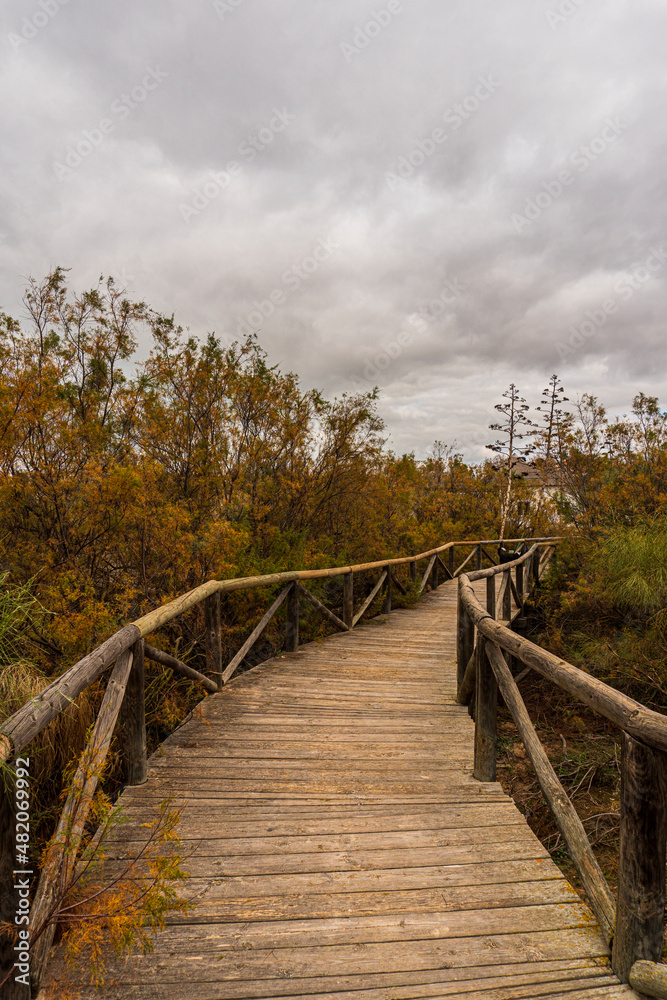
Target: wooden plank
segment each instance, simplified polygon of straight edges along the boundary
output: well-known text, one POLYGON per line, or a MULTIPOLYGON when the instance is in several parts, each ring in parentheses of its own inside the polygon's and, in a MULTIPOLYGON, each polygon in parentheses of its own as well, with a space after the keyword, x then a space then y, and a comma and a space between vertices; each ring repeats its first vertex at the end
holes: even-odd
POLYGON ((188 882, 197 892, 202 885, 213 900, 253 899, 277 896, 290 900, 312 895, 340 896, 382 892, 420 892, 437 889, 448 900, 450 891, 461 889, 470 892, 508 883, 517 886, 517 892, 535 882, 556 881, 567 890, 572 891, 559 871, 548 858, 510 861, 482 862, 465 865, 419 867, 391 869, 380 879, 377 870, 357 870, 292 873, 265 873, 258 875, 223 876, 218 873, 189 876, 188 882))
POLYGON ((271 949, 224 950, 224 933, 207 947, 201 939, 201 929, 197 927, 192 937, 183 941, 178 927, 168 927, 160 937, 161 947, 152 954, 130 959, 122 966, 114 969, 114 978, 121 982, 155 983, 180 974, 182 980, 184 966, 195 969, 197 979, 231 983, 237 991, 239 982, 268 979, 272 968, 275 974, 290 980, 307 977, 414 971, 456 964, 460 967, 521 962, 529 953, 537 960, 557 959, 565 953, 571 958, 607 957, 608 950, 594 928, 568 927, 558 933, 544 931, 463 937, 337 945, 333 946, 280 948, 277 954, 271 949))
MULTIPOLYGON (((310 853, 330 853, 342 851, 353 853, 362 852, 395 850, 409 850, 421 853, 439 847, 467 846, 495 843, 534 843, 527 824, 516 824, 453 829, 446 831, 383 831, 376 833, 321 834, 314 836, 261 836, 237 838, 230 837, 218 838, 214 831, 195 840, 197 859, 207 858, 241 857, 246 855, 281 856, 310 853)), ((145 839, 137 830, 137 840, 129 841, 127 837, 108 845, 108 856, 116 859, 137 856, 145 839)))
MULTIPOLYGON (((297 819, 281 811, 267 818, 245 809, 231 818, 227 810, 221 815, 201 819, 196 829, 184 827, 181 834, 185 839, 189 836, 195 839, 215 835, 221 838, 259 837, 277 837, 361 834, 370 832, 393 833, 401 831, 443 831, 512 825, 524 826, 525 822, 512 801, 496 803, 491 810, 485 805, 456 805, 410 814, 406 812, 397 814, 388 807, 369 812, 356 809, 343 812, 332 809, 327 810, 326 817, 301 815, 297 819)), ((139 838, 143 830, 134 811, 133 816, 118 828, 113 839, 119 842, 139 838)))
MULTIPOLYGON (((301 978, 297 980, 289 977, 231 984, 189 982, 188 993, 192 1000, 231 1000, 235 997, 252 999, 299 995, 314 998, 324 997, 345 1000, 409 1000, 413 997, 463 995, 481 987, 511 989, 518 984, 533 984, 566 982, 578 976, 585 982, 598 978, 604 969, 587 959, 572 960, 520 962, 507 965, 454 967, 418 971, 301 978)), ((148 1000, 163 1000, 155 987, 145 984, 137 987, 126 983, 127 996, 136 997, 140 995, 148 1000)), ((175 981, 161 984, 166 996, 182 1000, 182 983, 175 981)), ((114 992, 111 985, 107 996, 124 1000, 125 994, 114 992)))
MULTIPOLYGON (((422 867, 457 864, 466 865, 498 859, 509 860, 531 860, 547 856, 543 848, 526 837, 501 844, 454 845, 444 848, 369 850, 329 852, 317 852, 283 855, 224 856, 210 860, 195 853, 189 860, 188 869, 193 876, 212 874, 229 876, 243 875, 286 874, 345 871, 351 869, 381 871, 409 866, 422 867)), ((114 864, 110 863, 110 870, 115 871, 114 864)))
POLYGON ((216 951, 225 956, 246 946, 254 952, 275 949, 294 949, 300 952, 315 951, 325 942, 327 950, 348 945, 373 945, 384 942, 399 945, 405 942, 426 943, 450 941, 462 938, 477 939, 482 935, 497 935, 551 932, 555 930, 579 929, 585 933, 590 933, 588 910, 582 902, 470 910, 439 909, 434 911, 372 916, 360 916, 353 913, 341 917, 312 920, 293 919, 231 923, 211 923, 206 925, 179 923, 170 924, 168 934, 171 949, 183 953, 216 951))
POLYGON ((537 904, 551 903, 555 905, 579 902, 578 895, 560 879, 521 883, 509 883, 409 890, 387 890, 363 892, 332 893, 326 890, 304 892, 298 895, 282 894, 242 897, 216 894, 220 883, 211 878, 191 879, 187 886, 187 895, 197 901, 196 909, 189 915, 175 915, 168 919, 168 923, 252 922, 285 919, 319 919, 329 917, 347 918, 350 914, 371 916, 380 914, 431 913, 441 910, 463 910, 485 908, 531 906, 537 904))
MULTIPOLYGON (((586 983, 585 991, 572 991, 572 982, 553 983, 544 981, 540 987, 539 981, 529 978, 525 985, 514 986, 501 980, 485 980, 483 986, 478 980, 472 985, 466 982, 453 985, 434 984, 431 988, 412 987, 406 990, 390 987, 379 990, 355 990, 346 992, 307 993, 308 1000, 414 1000, 421 997, 464 997, 468 1000, 515 1000, 523 998, 548 998, 561 997, 565 1000, 630 1000, 637 997, 625 987, 611 984, 608 977, 588 975, 585 971, 581 976, 582 984, 586 983), (481 993, 473 987, 482 985, 481 993), (499 982, 503 984, 497 989, 493 988, 499 982)), ((223 984, 195 984, 188 994, 189 1000, 226 1000, 230 997, 260 997, 259 993, 230 993, 223 984)), ((182 987, 178 984, 166 984, 155 991, 144 994, 159 1000, 182 999, 182 987)), ((145 990, 152 987, 138 987, 127 986, 127 995, 113 990, 105 995, 111 1000, 140 995, 133 991, 140 988, 142 997, 145 990)), ((287 995, 277 992, 285 984, 279 981, 272 997, 265 997, 269 986, 264 987, 261 996, 268 1000, 287 995)), ((249 990, 255 984, 246 984, 249 990)), ((303 981, 299 980, 299 989, 303 981)))

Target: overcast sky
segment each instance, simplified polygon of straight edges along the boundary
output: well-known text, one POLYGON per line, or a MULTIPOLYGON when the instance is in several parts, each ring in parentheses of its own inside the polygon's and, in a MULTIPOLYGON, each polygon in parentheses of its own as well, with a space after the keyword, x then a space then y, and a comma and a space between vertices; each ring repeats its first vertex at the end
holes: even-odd
POLYGON ((667 263, 666 146, 667 4, 660 0, 168 0, 3 0, 1 36, 2 207, 0 217, 0 308, 19 318, 26 276, 42 277, 58 264, 71 269, 71 284, 79 291, 111 273, 135 295, 201 335, 212 330, 228 341, 255 329, 271 361, 331 395, 381 386, 381 407, 393 449, 424 455, 433 439, 455 440, 468 457, 482 459, 495 403, 513 379, 533 404, 552 371, 560 373, 570 398, 586 390, 598 395, 613 413, 627 411, 639 389, 667 401, 664 342, 667 263))

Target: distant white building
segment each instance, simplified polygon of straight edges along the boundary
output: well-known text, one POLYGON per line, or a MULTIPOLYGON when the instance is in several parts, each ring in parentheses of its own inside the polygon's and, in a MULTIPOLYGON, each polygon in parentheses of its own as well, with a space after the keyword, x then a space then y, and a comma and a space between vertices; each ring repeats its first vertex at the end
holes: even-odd
MULTIPOLYGON (((511 467, 513 476, 530 486, 544 489, 547 493, 551 493, 558 489, 562 488, 562 483, 556 470, 548 472, 535 461, 528 461, 523 458, 513 458, 511 467)), ((508 466, 508 459, 496 459, 492 464, 497 471, 505 471, 508 466)))

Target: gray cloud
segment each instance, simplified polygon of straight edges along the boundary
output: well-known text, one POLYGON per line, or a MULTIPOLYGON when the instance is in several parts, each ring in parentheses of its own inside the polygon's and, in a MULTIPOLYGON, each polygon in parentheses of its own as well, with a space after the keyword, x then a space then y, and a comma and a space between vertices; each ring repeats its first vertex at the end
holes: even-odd
POLYGON ((393 447, 423 454, 433 438, 457 439, 468 455, 481 458, 494 403, 511 379, 535 401, 547 375, 559 370, 570 392, 593 391, 614 407, 626 410, 635 391, 661 392, 666 267, 657 269, 627 297, 616 290, 667 237, 664 179, 667 9, 659 0, 506 0, 498 5, 478 0, 337 0, 207 0, 105 4, 98 0, 5 0, 0 28, 3 203, 0 218, 0 307, 18 315, 26 275, 41 276, 56 264, 71 267, 74 286, 92 284, 101 272, 118 274, 136 294, 197 332, 233 337, 251 314, 272 360, 299 373, 304 383, 338 393, 378 383, 393 447), (618 308, 568 353, 572 333, 616 299, 618 308), (283 278, 304 268, 321 240, 338 247, 291 286, 283 278), (464 289, 432 309, 450 282, 464 289), (69 151, 71 166, 57 174, 69 151), (290 119, 279 131, 276 115, 290 119))

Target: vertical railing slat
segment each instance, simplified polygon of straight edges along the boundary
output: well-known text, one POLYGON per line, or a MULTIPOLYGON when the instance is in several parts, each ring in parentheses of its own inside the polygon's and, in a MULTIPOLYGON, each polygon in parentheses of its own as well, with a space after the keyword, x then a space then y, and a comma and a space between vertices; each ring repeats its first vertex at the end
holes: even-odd
POLYGON ((392 609, 392 581, 391 566, 386 566, 385 571, 387 575, 385 582, 385 597, 383 607, 383 613, 390 613, 392 609))
POLYGON ((205 641, 207 674, 216 682, 219 691, 223 686, 222 673, 221 625, 220 594, 217 592, 207 597, 204 603, 205 621, 205 641))
POLYGON ((496 575, 491 575, 486 578, 486 606, 488 614, 495 620, 496 618, 496 575))
POLYGON ((354 615, 354 574, 350 572, 344 575, 343 582, 343 612, 342 619, 349 628, 352 627, 354 615))
POLYGON ((299 645, 299 603, 300 599, 299 584, 295 581, 292 585, 286 600, 285 641, 285 647, 287 652, 297 652, 299 645))
POLYGON ((477 667, 475 703, 474 777, 481 782, 491 782, 496 780, 497 701, 497 681, 486 654, 486 640, 478 631, 477 638, 477 667))
POLYGON ((133 661, 119 718, 123 733, 123 759, 125 783, 130 786, 143 784, 147 777, 146 727, 145 710, 145 677, 144 640, 140 639, 132 648, 133 661))

